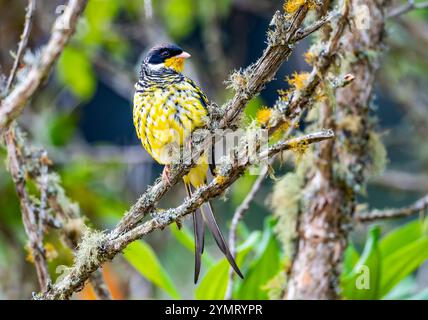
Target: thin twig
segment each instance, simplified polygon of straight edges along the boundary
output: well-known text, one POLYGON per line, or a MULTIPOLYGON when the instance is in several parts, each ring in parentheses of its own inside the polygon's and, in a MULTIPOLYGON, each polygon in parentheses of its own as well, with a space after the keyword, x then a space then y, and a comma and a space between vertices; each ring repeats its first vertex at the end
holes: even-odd
POLYGON ((148 19, 152 19, 153 15, 153 7, 152 0, 144 0, 144 8, 145 18, 148 19))
POLYGON ((406 207, 395 209, 375 210, 364 212, 360 212, 355 215, 354 219, 358 222, 363 222, 365 223, 383 219, 394 219, 408 217, 417 214, 421 214, 427 211, 428 207, 428 194, 411 205, 406 207))
MULTIPOLYGON (((229 232, 229 246, 232 256, 236 256, 236 247, 237 231, 237 227, 244 217, 249 208, 250 203, 251 204, 262 185, 269 171, 269 165, 265 165, 261 170, 255 182, 254 182, 250 191, 242 202, 237 208, 234 213, 232 220, 231 225, 229 232)), ((229 268, 228 284, 225 296, 225 300, 232 300, 234 277, 235 273, 233 269, 229 268)))
MULTIPOLYGON (((35 206, 26 190, 26 178, 25 180, 26 171, 23 164, 23 154, 18 151, 16 138, 13 126, 4 136, 8 152, 8 159, 9 169, 13 179, 20 202, 23 222, 29 241, 29 250, 35 265, 37 275, 40 287, 42 291, 46 291, 51 281, 47 265, 47 261, 43 243, 44 231, 44 223, 47 219, 42 205, 37 215, 35 206)), ((27 46, 31 31, 36 3, 35 0, 29 0, 27 6, 24 27, 19 43, 18 48, 5 90, 5 94, 8 94, 16 75, 19 66, 27 46)))
POLYGON ((26 181, 25 177, 27 173, 23 159, 24 155, 22 154, 17 146, 19 144, 16 140, 15 132, 12 126, 5 135, 6 147, 7 145, 9 170, 12 176, 20 202, 23 222, 29 241, 29 250, 35 265, 40 287, 43 292, 47 290, 51 279, 48 271, 46 255, 43 243, 44 229, 41 225, 40 216, 36 214, 35 206, 27 192, 26 187, 26 181))
POLYGON ((413 192, 428 193, 428 175, 423 173, 412 173, 400 171, 392 170, 386 170, 382 176, 376 177, 370 182, 374 184, 382 187, 394 189, 407 192, 413 192))
POLYGON ((108 287, 104 280, 103 275, 100 269, 98 269, 91 275, 90 280, 92 286, 96 295, 99 300, 112 300, 112 297, 108 287))
POLYGON ((45 223, 48 219, 47 220, 48 214, 47 215, 48 203, 48 195, 47 197, 48 189, 48 167, 49 163, 46 151, 43 151, 40 158, 41 167, 40 170, 40 209, 39 214, 40 212, 39 221, 40 223, 39 228, 42 228, 45 223))
POLYGON ((66 10, 61 16, 56 19, 51 36, 47 44, 42 51, 39 63, 31 68, 24 80, 15 86, 15 87, 5 98, 0 105, 0 132, 9 125, 20 113, 24 107, 40 86, 43 80, 47 77, 56 61, 73 34, 77 24, 78 19, 86 5, 87 0, 70 0, 66 10))
POLYGON ((411 11, 419 9, 427 9, 428 7, 428 0, 427 2, 417 3, 413 0, 408 0, 408 2, 400 7, 392 9, 390 13, 387 16, 387 18, 395 18, 410 12, 411 11))
POLYGON ((34 13, 36 6, 36 0, 28 0, 28 5, 26 10, 27 12, 25 18, 25 22, 23 32, 21 36, 13 66, 11 70, 5 90, 5 95, 8 94, 13 82, 17 72, 28 43, 29 37, 31 31, 34 13))
POLYGON ((301 29, 298 30, 295 37, 296 41, 303 39, 307 37, 313 33, 317 31, 328 23, 332 22, 331 21, 339 16, 338 12, 334 11, 326 15, 319 19, 311 25, 305 28, 301 29))

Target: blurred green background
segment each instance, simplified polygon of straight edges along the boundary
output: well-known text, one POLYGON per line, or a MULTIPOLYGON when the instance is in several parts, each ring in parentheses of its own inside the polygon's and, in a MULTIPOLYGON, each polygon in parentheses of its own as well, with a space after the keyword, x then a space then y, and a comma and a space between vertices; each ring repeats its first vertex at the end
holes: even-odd
MULTIPOLYGON (((266 32, 273 13, 282 6, 283 0, 90 0, 75 36, 63 53, 52 76, 21 116, 20 123, 33 143, 47 149, 69 197, 79 204, 90 225, 98 229, 111 229, 137 197, 160 175, 162 167, 154 163, 138 142, 132 122, 133 87, 142 57, 151 46, 164 42, 175 42, 193 55, 184 72, 198 82, 210 98, 220 105, 233 93, 225 88, 224 81, 232 70, 246 66, 257 59, 265 48, 266 32)), ((366 192, 361 194, 360 201, 373 208, 397 207, 409 204, 428 192, 428 91, 428 12, 421 10, 388 22, 388 46, 376 84, 375 111, 388 152, 389 164, 384 174, 371 180, 366 192)), ((202 278, 198 286, 193 285, 193 246, 189 220, 183 233, 174 228, 154 233, 131 247, 103 268, 114 298, 134 299, 179 298, 224 298, 228 267, 209 236, 202 269, 202 278)), ((428 264, 424 262, 428 254, 428 240, 425 226, 420 216, 415 218, 383 223, 368 230, 367 225, 356 225, 346 257, 343 285, 345 298, 428 298, 428 264), (352 270, 358 261, 375 266, 384 277, 374 275, 377 286, 376 292, 356 293, 346 285, 355 275, 352 270)), ((285 256, 272 230, 275 222, 269 218, 271 211, 268 201, 274 181, 267 179, 238 232, 240 249, 238 258, 247 277, 244 283, 237 279, 233 298, 278 298, 285 256)), ((0 299, 26 299, 37 289, 34 267, 27 259, 26 240, 14 185, 3 164, 0 168, 0 299)), ((0 0, 0 72, 7 74, 13 62, 11 51, 15 51, 24 21, 26 0, 0 0)), ((302 58, 312 39, 307 39, 298 44, 291 58, 283 65, 276 78, 246 109, 247 116, 251 118, 260 106, 272 106, 277 97, 277 90, 287 88, 285 77, 293 73, 311 69, 302 58)), ((48 39, 52 23, 61 11, 62 1, 44 0, 38 2, 29 48, 23 62, 30 64, 37 60, 40 46, 48 39)), ((255 176, 243 176, 223 198, 213 203, 218 218, 226 234, 234 211, 250 189, 255 176)), ((55 278, 55 266, 72 264, 72 253, 61 245, 53 233, 46 241, 53 245, 51 272, 55 278)), ((178 186, 160 202, 160 207, 167 208, 178 204, 185 196, 183 188, 178 186)), ((276 170, 276 178, 293 169, 291 164, 276 170)), ((89 287, 76 298, 89 299, 94 297, 89 287)), ((5 163, 5 149, 0 147, 0 160, 5 163)))

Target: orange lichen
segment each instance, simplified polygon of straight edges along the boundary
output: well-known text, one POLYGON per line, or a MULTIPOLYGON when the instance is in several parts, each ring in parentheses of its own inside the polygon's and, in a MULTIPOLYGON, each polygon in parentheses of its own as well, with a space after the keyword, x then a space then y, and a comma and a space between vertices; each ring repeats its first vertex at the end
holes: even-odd
POLYGON ((315 93, 314 101, 315 100, 317 102, 323 102, 325 101, 327 97, 325 93, 323 91, 317 90, 315 93))
POLYGON ((307 0, 306 2, 309 10, 316 9, 316 7, 317 5, 315 0, 307 0))
POLYGON ((310 74, 306 72, 299 73, 295 72, 296 73, 293 73, 292 77, 287 77, 286 80, 289 84, 291 86, 295 88, 296 90, 300 90, 304 88, 308 79, 310 74))
POLYGON ((280 100, 284 101, 288 100, 288 97, 291 91, 290 90, 286 90, 280 89, 276 92, 278 92, 279 98, 280 100))
POLYGON ((58 253, 55 248, 55 246, 51 243, 46 243, 44 247, 45 249, 45 254, 48 261, 51 261, 58 257, 58 253))
POLYGON ((223 184, 226 180, 226 177, 221 175, 219 175, 215 177, 215 183, 219 185, 223 184))
POLYGON ((300 161, 305 154, 307 150, 309 145, 307 141, 305 140, 303 141, 299 141, 291 142, 290 145, 290 151, 291 149, 294 153, 296 157, 296 161, 300 161))
POLYGON ((316 6, 316 4, 314 0, 289 0, 285 2, 283 6, 284 10, 287 14, 293 14, 303 5, 307 5, 308 7, 308 9, 314 9, 316 6))
POLYGON ((286 13, 291 14, 295 13, 304 3, 305 5, 306 0, 288 0, 284 5, 283 7, 286 13))
POLYGON ((307 51, 304 55, 305 62, 310 65, 311 65, 315 62, 315 58, 316 58, 314 53, 311 51, 307 51))
MULTIPOLYGON (((55 248, 53 244, 49 243, 46 243, 44 246, 46 259, 49 261, 51 261, 56 258, 58 257, 58 253, 55 248)), ((34 263, 34 256, 31 248, 28 244, 25 248, 27 252, 26 260, 31 263, 34 263)))
POLYGON ((283 131, 287 131, 290 127, 291 125, 289 121, 285 121, 279 128, 279 130, 283 131))
POLYGON ((257 123, 263 126, 267 126, 268 125, 272 115, 272 109, 265 107, 263 107, 257 112, 256 117, 257 123))
POLYGON ((272 141, 275 142, 279 141, 283 136, 283 134, 287 132, 291 125, 289 121, 286 121, 278 127, 273 133, 271 137, 272 141))
POLYGON ((28 244, 27 246, 26 244, 25 249, 27 252, 26 261, 31 262, 29 263, 34 263, 34 256, 32 252, 32 250, 28 244))

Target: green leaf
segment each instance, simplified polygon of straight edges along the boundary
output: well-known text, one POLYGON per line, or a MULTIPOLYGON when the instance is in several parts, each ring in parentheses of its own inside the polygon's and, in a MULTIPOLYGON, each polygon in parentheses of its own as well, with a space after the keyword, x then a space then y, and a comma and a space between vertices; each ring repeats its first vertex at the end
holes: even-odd
POLYGON ((261 107, 263 105, 263 101, 261 97, 256 97, 252 98, 245 108, 244 112, 246 116, 252 119, 254 119, 256 116, 258 111, 261 107))
MULTIPOLYGON (((171 224, 170 227, 171 232, 179 243, 183 245, 186 249, 193 253, 194 253, 195 249, 194 238, 191 234, 187 227, 183 225, 181 229, 182 230, 179 230, 176 224, 171 224)), ((202 256, 202 261, 209 267, 211 267, 214 263, 213 258, 207 253, 209 252, 205 252, 202 256)))
POLYGON ((274 222, 270 219, 267 218, 262 238, 256 250, 256 256, 249 268, 244 279, 239 287, 238 292, 235 298, 238 299, 268 299, 267 291, 263 290, 263 286, 274 276, 277 274, 280 268, 280 248, 274 235, 273 228, 274 222))
POLYGON ((381 240, 379 246, 381 252, 383 257, 386 257, 402 247, 415 241, 427 234, 424 230, 424 223, 418 219, 408 223, 403 226, 397 228, 390 232, 385 236, 381 240))
POLYGON ((394 251, 394 252, 383 258, 382 275, 379 297, 383 297, 402 280, 416 270, 424 261, 428 259, 428 236, 419 239, 394 251))
POLYGON ((251 189, 255 180, 257 179, 257 175, 252 175, 247 171, 243 176, 236 181, 232 187, 232 192, 231 197, 232 203, 236 206, 237 206, 242 203, 248 193, 251 189))
POLYGON ((350 273, 346 275, 342 274, 341 283, 342 294, 344 298, 354 300, 373 299, 377 299, 379 288, 379 282, 381 262, 380 253, 378 246, 378 241, 380 233, 380 228, 377 225, 370 230, 362 255, 359 260, 350 273))
MULTIPOLYGON (((114 30, 111 26, 113 21, 119 12, 120 7, 120 2, 113 0, 91 0, 88 4, 85 10, 85 19, 86 27, 82 30, 86 32, 83 36, 83 42, 90 46, 99 45, 103 43, 105 39, 107 39, 114 30)), ((79 37, 80 33, 76 36, 79 37)))
POLYGON ((57 71, 60 81, 65 85, 69 87, 73 94, 82 99, 85 100, 89 99, 94 94, 96 87, 96 80, 94 71, 88 57, 81 50, 68 46, 64 50, 59 60, 57 71))
POLYGON ((343 275, 347 275, 351 273, 353 269, 358 262, 360 258, 360 255, 352 243, 350 243, 345 251, 344 256, 343 271, 343 275))
MULTIPOLYGON (((81 42, 88 52, 95 53, 102 48, 109 52, 114 58, 119 58, 130 52, 130 45, 122 35, 118 32, 113 24, 120 13, 123 12, 122 9, 126 10, 126 4, 131 5, 129 1, 105 0, 93 0, 88 3, 85 12, 85 19, 81 21, 81 28, 78 28, 77 32, 76 39, 81 42)), ((141 8, 141 3, 139 5, 141 8)))
POLYGON ((49 134, 51 142, 55 146, 64 146, 72 137, 76 129, 76 117, 67 113, 61 113, 52 118, 48 125, 49 127, 49 134))
MULTIPOLYGON (((206 274, 195 291, 195 295, 196 299, 203 300, 219 300, 224 299, 225 294, 227 289, 229 268, 230 266, 226 258, 223 258, 213 266, 206 274)), ((238 252, 236 258, 236 262, 240 267, 247 254, 251 251, 258 240, 260 236, 260 232, 253 232, 247 240, 238 248, 238 252)))
POLYGON ((162 2, 162 14, 164 17, 164 21, 168 30, 172 37, 178 40, 185 37, 191 32, 192 32, 196 25, 196 14, 195 5, 192 0, 166 0, 162 2))
POLYGON ((224 17, 228 15, 230 11, 231 7, 231 0, 218 0, 214 1, 210 0, 198 0, 197 4, 199 16, 200 23, 206 23, 208 24, 211 19, 220 17, 224 17))
POLYGON ((160 288, 164 290, 172 297, 176 299, 180 299, 180 295, 174 285, 166 270, 161 265, 152 248, 146 243, 140 240, 132 243, 124 250, 124 256, 126 260, 148 280, 160 288))
POLYGON ((139 18, 139 14, 141 14, 141 0, 126 0, 128 1, 123 1, 122 5, 127 12, 127 14, 131 16, 132 18, 137 19, 139 18))

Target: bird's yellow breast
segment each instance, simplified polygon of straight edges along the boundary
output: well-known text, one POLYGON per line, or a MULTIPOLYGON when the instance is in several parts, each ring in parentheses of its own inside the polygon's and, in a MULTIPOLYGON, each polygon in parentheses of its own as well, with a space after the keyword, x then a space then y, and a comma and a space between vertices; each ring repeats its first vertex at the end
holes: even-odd
POLYGON ((133 118, 138 137, 139 137, 144 147, 157 162, 161 164, 170 164, 171 160, 171 148, 176 148, 176 146, 182 146, 185 140, 191 135, 192 131, 205 125, 208 119, 205 103, 199 89, 192 83, 185 81, 171 84, 166 87, 149 87, 136 92, 134 98, 133 118))

